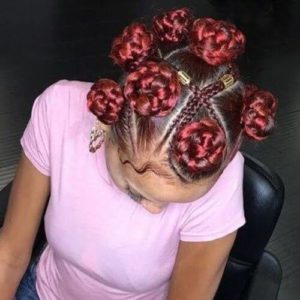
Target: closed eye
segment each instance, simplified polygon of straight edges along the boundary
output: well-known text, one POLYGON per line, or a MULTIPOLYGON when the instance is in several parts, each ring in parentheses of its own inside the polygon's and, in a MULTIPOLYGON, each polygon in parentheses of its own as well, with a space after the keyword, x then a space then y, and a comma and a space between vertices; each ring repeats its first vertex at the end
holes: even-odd
POLYGON ((137 195, 132 192, 129 188, 128 186, 126 189, 127 194, 131 197, 129 198, 131 198, 135 201, 138 202, 138 203, 142 201, 143 197, 141 195, 137 195))

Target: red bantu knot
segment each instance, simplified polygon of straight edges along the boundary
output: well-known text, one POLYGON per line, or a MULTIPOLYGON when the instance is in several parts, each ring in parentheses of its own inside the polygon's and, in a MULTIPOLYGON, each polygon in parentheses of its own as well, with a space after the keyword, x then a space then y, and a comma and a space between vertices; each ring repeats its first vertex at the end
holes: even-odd
POLYGON ((154 17, 153 20, 153 30, 156 34, 157 38, 162 42, 172 42, 176 43, 185 40, 191 28, 193 20, 192 14, 188 8, 180 8, 182 9, 177 9, 169 11, 165 13, 154 17))
POLYGON ((108 79, 100 79, 92 85, 90 90, 87 95, 87 105, 89 109, 93 114, 97 116, 100 121, 108 125, 115 123, 119 119, 119 114, 122 108, 125 101, 122 91, 121 87, 115 81, 108 79))
POLYGON ((267 91, 259 90, 256 86, 252 85, 248 85, 245 87, 244 106, 241 117, 241 123, 244 128, 244 133, 249 137, 255 140, 260 141, 268 137, 273 130, 275 121, 274 120, 278 107, 278 103, 277 99, 273 95, 273 94, 267 91))
POLYGON ((226 143, 225 133, 215 120, 207 118, 187 124, 176 134, 174 142, 175 142, 173 150, 173 156, 180 166, 191 172, 210 172, 217 169, 221 165, 223 158, 224 150, 226 143))
POLYGON ((181 90, 181 86, 176 72, 165 62, 161 62, 147 61, 140 66, 137 70, 129 74, 124 85, 124 94, 130 105, 138 114, 145 116, 165 116, 171 111, 176 104, 181 90))
POLYGON ((109 57, 111 57, 115 63, 121 66, 127 71, 131 71, 135 69, 139 64, 147 59, 151 56, 155 54, 157 47, 152 32, 148 30, 144 24, 136 23, 132 23, 123 30, 122 34, 113 40, 111 51, 109 57))
POLYGON ((244 52, 246 39, 243 33, 237 29, 235 25, 222 20, 215 20, 211 18, 200 18, 195 20, 190 34, 190 49, 195 54, 211 65, 218 65, 234 61, 238 56, 244 52))

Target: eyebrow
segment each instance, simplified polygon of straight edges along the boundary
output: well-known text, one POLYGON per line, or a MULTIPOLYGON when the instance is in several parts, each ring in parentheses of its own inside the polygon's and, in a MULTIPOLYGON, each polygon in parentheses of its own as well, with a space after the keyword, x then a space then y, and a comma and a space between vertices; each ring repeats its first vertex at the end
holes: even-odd
POLYGON ((135 167, 131 161, 127 160, 123 161, 120 159, 123 165, 128 164, 139 174, 143 174, 149 171, 154 173, 159 176, 163 177, 167 179, 171 182, 173 182, 174 179, 173 176, 166 172, 158 168, 150 162, 149 162, 144 165, 139 169, 135 167))
MULTIPOLYGON (((129 196, 134 195, 132 196, 139 197, 146 199, 148 198, 146 197, 132 189, 132 188, 128 183, 127 188, 129 192, 129 194, 128 192, 129 196)), ((136 200, 136 199, 132 199, 135 200, 136 202, 140 202, 136 200)))
MULTIPOLYGON (((166 178, 169 182, 170 183, 174 183, 174 177, 169 173, 159 168, 153 164, 154 163, 149 162, 145 164, 140 168, 138 169, 132 162, 128 160, 122 161, 120 155, 119 156, 119 158, 120 160, 123 165, 128 164, 139 174, 143 174, 149 171, 153 172, 154 173, 159 176, 166 178)), ((119 150, 118 153, 119 154, 119 150)))

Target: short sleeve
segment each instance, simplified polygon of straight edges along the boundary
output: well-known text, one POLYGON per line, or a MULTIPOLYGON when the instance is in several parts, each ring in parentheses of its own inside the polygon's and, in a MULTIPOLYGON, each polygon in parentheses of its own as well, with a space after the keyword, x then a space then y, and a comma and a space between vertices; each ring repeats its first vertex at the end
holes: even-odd
POLYGON ((50 120, 49 118, 50 114, 49 103, 53 94, 54 84, 46 89, 34 100, 31 111, 31 115, 29 120, 20 140, 20 143, 26 156, 39 171, 46 176, 50 176, 50 131, 50 120))
POLYGON ((180 233, 180 239, 183 241, 208 241, 223 237, 243 226, 246 222, 244 211, 243 186, 244 162, 244 156, 238 151, 233 160, 229 163, 220 176, 215 184, 207 194, 192 203, 185 213, 182 222, 180 233))

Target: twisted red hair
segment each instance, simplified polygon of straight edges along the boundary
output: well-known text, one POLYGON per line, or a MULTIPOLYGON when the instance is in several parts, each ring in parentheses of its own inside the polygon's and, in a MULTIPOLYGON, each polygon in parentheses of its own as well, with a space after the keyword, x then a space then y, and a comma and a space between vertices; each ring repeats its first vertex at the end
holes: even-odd
POLYGON ((127 71, 131 71, 137 68, 142 62, 146 60, 156 52, 157 46, 152 32, 148 30, 144 24, 137 23, 133 23, 125 28, 120 36, 114 39, 111 50, 110 55, 114 62, 122 67, 127 71))
POLYGON ((211 65, 218 65, 230 62, 236 60, 238 56, 244 52, 246 39, 243 33, 236 28, 236 26, 228 22, 220 20, 215 20, 211 18, 199 18, 193 23, 193 27, 190 34, 190 50, 198 56, 211 65))
POLYGON ((90 90, 87 95, 87 105, 90 111, 94 113, 98 118, 99 120, 108 125, 112 124, 118 121, 119 114, 124 104, 125 100, 121 88, 115 81, 108 79, 100 79, 92 85, 90 90))
POLYGON ((268 137, 274 128, 274 121, 275 115, 277 111, 278 105, 278 101, 271 93, 267 91, 259 90, 256 86, 252 85, 247 85, 245 91, 244 106, 243 111, 241 115, 241 123, 244 128, 244 133, 249 137, 255 140, 260 141, 268 137))
POLYGON ((233 61, 244 52, 246 39, 243 33, 229 22, 207 18, 199 18, 195 20, 189 9, 182 8, 172 10, 154 17, 152 24, 153 31, 147 29, 146 25, 139 23, 133 23, 125 28, 121 34, 113 40, 110 58, 127 72, 122 88, 116 82, 103 79, 93 85, 87 97, 89 109, 103 122, 112 125, 112 132, 115 138, 126 150, 130 141, 134 150, 137 146, 151 144, 156 139, 161 150, 164 145, 168 154, 170 166, 183 181, 192 181, 216 173, 238 149, 242 131, 246 136, 259 141, 265 139, 273 130, 278 103, 275 97, 269 92, 259 90, 253 86, 244 87, 238 77, 238 71, 234 72, 235 82, 229 87, 220 78, 234 69, 233 61), (164 43, 174 45, 185 41, 188 45, 163 53, 158 47, 164 43), (185 71, 193 80, 187 85, 181 85, 177 70, 185 71), (142 117, 134 118, 135 114, 142 117))
POLYGON ((171 42, 175 43, 180 42, 186 39, 190 31, 193 20, 192 14, 188 8, 180 8, 182 9, 177 9, 169 11, 165 13, 154 17, 153 20, 153 29, 158 39, 162 42, 171 42))
POLYGON ((148 61, 141 65, 136 71, 129 74, 124 85, 124 94, 130 105, 135 111, 144 116, 164 116, 170 113, 170 112, 175 106, 179 96, 181 88, 177 74, 166 62, 159 63, 152 61, 148 61))
POLYGON ((208 118, 204 118, 199 121, 195 121, 186 125, 179 131, 175 137, 171 154, 179 165, 187 171, 190 172, 197 173, 201 169, 202 174, 211 173, 212 169, 218 169, 223 161, 223 153, 226 144, 225 141, 226 140, 224 132, 217 123, 216 121, 208 118))

